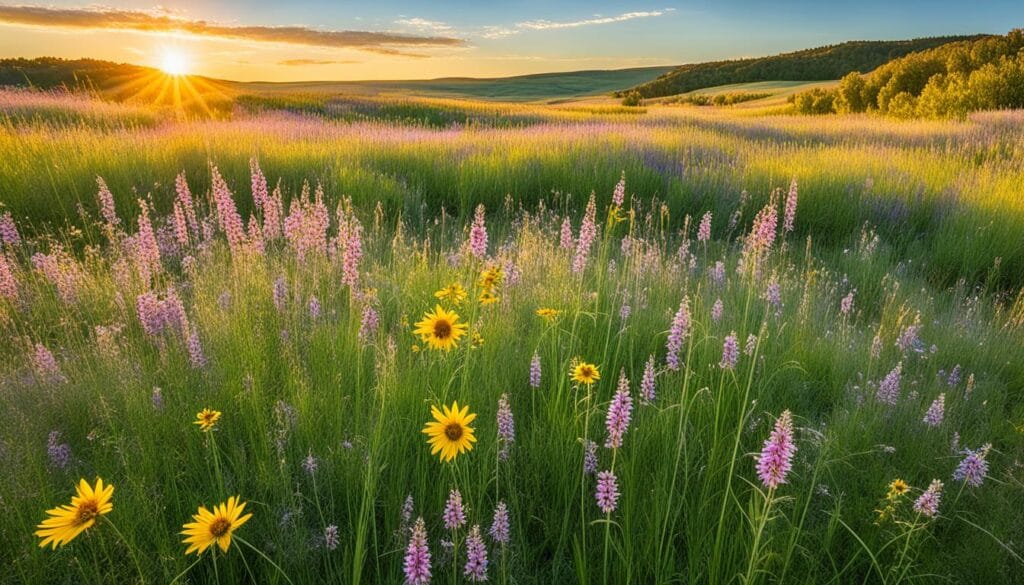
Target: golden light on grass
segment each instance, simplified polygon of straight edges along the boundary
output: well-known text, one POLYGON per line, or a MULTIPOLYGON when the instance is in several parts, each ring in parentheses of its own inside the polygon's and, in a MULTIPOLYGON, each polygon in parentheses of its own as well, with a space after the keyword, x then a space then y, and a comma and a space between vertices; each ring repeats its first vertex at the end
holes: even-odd
POLYGON ((475 413, 469 413, 468 405, 460 409, 456 400, 450 408, 444 405, 440 411, 437 407, 431 407, 431 412, 435 420, 428 422, 422 432, 429 436, 428 442, 432 447, 431 455, 440 454, 441 461, 446 462, 451 460, 461 453, 471 450, 476 439, 474 435, 474 429, 468 426, 476 417, 475 413))
POLYGON ((94 488, 83 477, 76 488, 76 495, 72 497, 71 504, 57 507, 47 511, 48 518, 38 525, 35 535, 41 538, 40 547, 50 545, 54 548, 68 544, 80 534, 94 525, 100 516, 109 513, 112 509, 111 497, 115 488, 111 485, 104 486, 103 480, 98 477, 94 488))

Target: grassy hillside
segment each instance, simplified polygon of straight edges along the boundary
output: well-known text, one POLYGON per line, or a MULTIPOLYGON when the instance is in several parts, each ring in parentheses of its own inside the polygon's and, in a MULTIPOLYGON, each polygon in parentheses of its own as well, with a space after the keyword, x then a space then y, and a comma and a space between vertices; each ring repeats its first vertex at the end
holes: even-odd
MULTIPOLYGON (((247 83, 208 79, 190 76, 192 80, 201 79, 204 85, 214 86, 222 92, 292 94, 363 94, 400 93, 444 97, 462 97, 508 101, 528 101, 551 100, 604 94, 643 83, 672 70, 671 66, 611 70, 594 70, 539 74, 499 78, 448 78, 429 80, 332 81, 284 83, 260 82, 247 83)), ((115 99, 127 99, 132 97, 131 89, 138 85, 135 80, 162 76, 156 69, 91 59, 69 60, 53 58, 0 60, 0 85, 49 89, 61 87, 97 90, 115 99)))
POLYGON ((852 71, 867 72, 891 60, 913 52, 925 50, 948 43, 980 37, 949 36, 897 41, 853 41, 765 57, 700 63, 684 65, 634 88, 644 98, 658 97, 689 92, 697 89, 728 84, 776 80, 799 81, 815 81, 837 79, 852 71))
POLYGON ((336 81, 285 83, 241 83, 235 84, 238 89, 246 91, 296 93, 405 93, 449 97, 468 97, 480 99, 511 101, 538 101, 604 94, 648 81, 673 69, 668 66, 612 70, 594 70, 539 74, 500 78, 448 78, 429 80, 399 80, 340 82, 336 81))

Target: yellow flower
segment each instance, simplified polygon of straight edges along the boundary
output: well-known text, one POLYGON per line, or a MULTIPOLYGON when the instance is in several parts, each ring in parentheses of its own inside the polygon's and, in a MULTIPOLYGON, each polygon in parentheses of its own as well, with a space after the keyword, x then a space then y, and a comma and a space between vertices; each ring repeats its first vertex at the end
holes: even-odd
POLYGON ((561 310, 550 308, 540 308, 536 310, 536 315, 542 318, 549 323, 554 321, 561 315, 561 310))
POLYGON ((201 554, 213 544, 217 544, 222 551, 226 553, 230 547, 232 533, 252 517, 252 513, 241 516, 246 504, 238 502, 239 496, 234 496, 229 498, 227 502, 214 507, 212 512, 202 505, 198 509, 198 513, 193 516, 194 522, 184 524, 182 534, 186 536, 182 543, 190 545, 184 554, 188 555, 194 552, 201 554))
POLYGON ((483 271, 477 283, 479 287, 485 290, 492 290, 499 284, 500 284, 503 277, 503 272, 501 268, 497 266, 493 266, 483 271))
POLYGON ((481 334, 477 332, 473 332, 472 337, 472 347, 476 348, 482 346, 485 341, 481 334))
POLYGON ((458 323, 459 317, 455 312, 447 311, 437 304, 434 311, 425 314, 424 319, 416 323, 416 328, 413 332, 421 337, 421 340, 433 349, 449 351, 457 346, 458 339, 466 334, 468 326, 463 323, 458 323))
POLYGON ((449 302, 458 307, 467 297, 467 291, 457 282, 449 285, 434 293, 435 297, 440 300, 444 300, 449 302))
POLYGON ((573 367, 570 374, 571 379, 576 382, 588 385, 591 385, 600 379, 600 374, 597 366, 596 365, 584 362, 580 362, 573 367))
POLYGON ((197 413, 196 417, 197 419, 194 424, 199 425, 202 431, 206 432, 212 430, 216 425, 223 414, 219 411, 213 410, 205 407, 201 412, 197 413))
POLYGON ((901 479, 896 479, 889 484, 889 491, 887 496, 890 500, 903 495, 909 491, 909 485, 901 479))
POLYGON ((93 526, 99 516, 109 513, 112 509, 111 497, 115 488, 111 485, 104 486, 102 479, 97 477, 95 487, 90 486, 83 477, 79 483, 70 505, 64 505, 47 511, 48 518, 37 526, 36 536, 43 539, 38 546, 43 547, 51 543, 53 548, 66 545, 84 531, 93 526))
POLYGON ((476 417, 476 413, 470 414, 467 405, 460 410, 456 400, 450 409, 446 406, 442 406, 443 411, 431 406, 431 412, 435 420, 427 423, 422 432, 429 436, 428 442, 432 447, 431 455, 440 453, 440 459, 445 462, 453 459, 459 454, 471 450, 476 439, 472 428, 468 426, 476 417))
POLYGON ((492 293, 490 290, 485 290, 481 292, 479 298, 479 302, 483 305, 488 305, 493 304, 498 302, 499 298, 492 293))

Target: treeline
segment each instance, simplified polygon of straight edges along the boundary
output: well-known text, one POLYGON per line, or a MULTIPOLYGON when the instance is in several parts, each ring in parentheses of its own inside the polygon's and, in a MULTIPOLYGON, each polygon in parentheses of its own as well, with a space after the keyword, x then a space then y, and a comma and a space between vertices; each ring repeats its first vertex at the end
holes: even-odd
POLYGON ((708 94, 703 94, 699 93, 680 96, 662 102, 666 104, 682 103, 700 106, 729 106, 745 102, 763 99, 771 96, 773 94, 766 92, 728 92, 730 93, 708 94))
POLYGON ((32 59, 17 58, 9 59, 0 59, 0 86, 34 87, 41 89, 51 89, 61 87, 70 89, 93 88, 105 88, 116 84, 126 78, 148 70, 147 68, 92 59, 69 60, 49 57, 32 59))
POLYGON ((857 71, 848 73, 834 90, 817 89, 797 94, 791 98, 797 112, 808 114, 847 113, 874 111, 898 117, 961 118, 974 111, 1017 108, 1024 108, 1024 29, 1014 29, 1004 36, 996 36, 952 43, 890 61, 865 76, 857 71))
POLYGON ((762 81, 816 81, 837 79, 851 71, 865 72, 870 71, 896 58, 953 42, 981 38, 977 36, 947 36, 897 41, 853 41, 766 57, 701 63, 682 66, 634 88, 616 93, 616 97, 624 98, 634 91, 642 98, 663 97, 721 85, 762 81))

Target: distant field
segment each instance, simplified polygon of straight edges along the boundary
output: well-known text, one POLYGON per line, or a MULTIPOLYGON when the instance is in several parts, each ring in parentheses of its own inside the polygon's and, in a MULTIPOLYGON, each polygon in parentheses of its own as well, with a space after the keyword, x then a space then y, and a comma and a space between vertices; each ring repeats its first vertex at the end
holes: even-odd
POLYGON ((629 87, 655 78, 674 68, 669 66, 614 70, 600 70, 542 74, 490 79, 460 78, 450 78, 433 80, 382 81, 273 83, 268 82, 238 83, 233 84, 237 91, 295 93, 352 93, 374 95, 384 93, 418 94, 439 97, 467 97, 490 100, 513 101, 530 101, 551 100, 598 95, 629 87))
POLYGON ((772 95, 764 98, 741 103, 729 107, 746 109, 759 108, 770 108, 783 105, 791 95, 814 88, 828 88, 835 87, 838 83, 837 79, 827 81, 767 81, 721 85, 713 87, 703 88, 680 94, 647 100, 646 104, 658 104, 670 102, 689 96, 700 95, 714 96, 722 94, 741 93, 767 93, 772 95))

